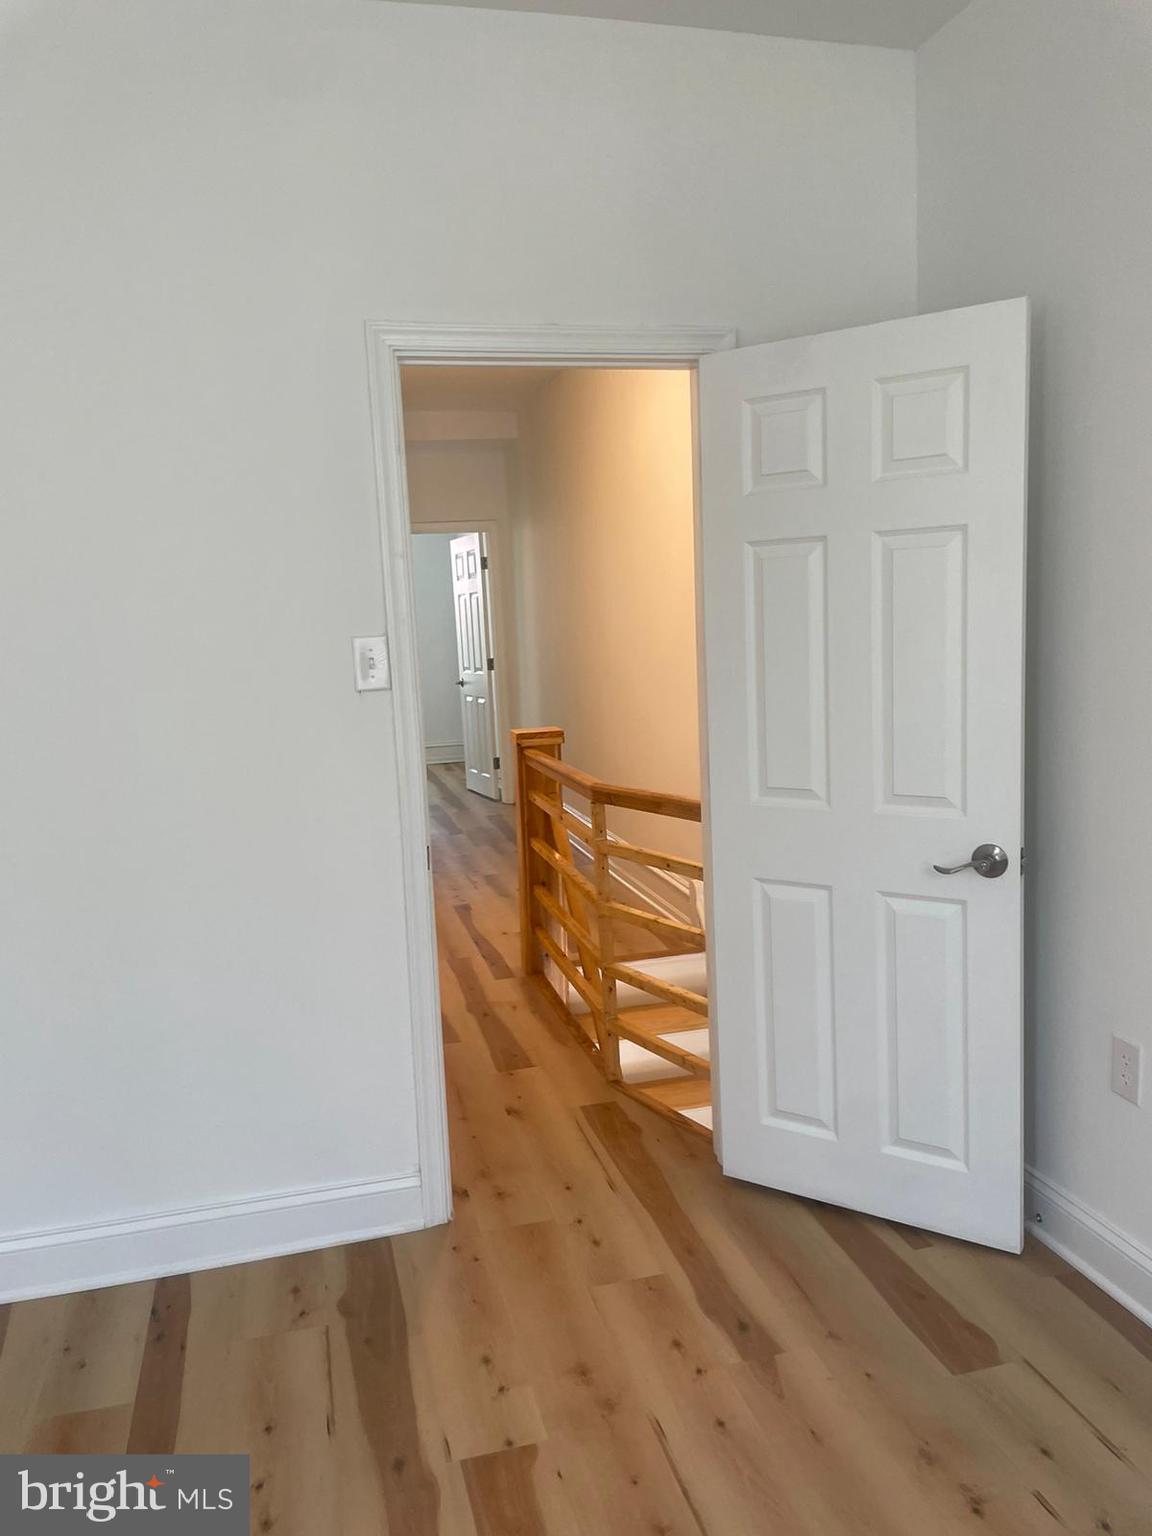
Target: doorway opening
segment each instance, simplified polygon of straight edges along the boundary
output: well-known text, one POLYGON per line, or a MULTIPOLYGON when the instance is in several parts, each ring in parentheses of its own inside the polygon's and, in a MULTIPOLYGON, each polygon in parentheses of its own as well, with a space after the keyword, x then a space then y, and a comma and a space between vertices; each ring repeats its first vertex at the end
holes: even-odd
POLYGON ((471 1037, 501 1071, 522 1060, 515 1020, 522 977, 624 1092, 707 1136, 712 1128, 701 824, 701 729, 697 693, 694 379, 691 369, 411 364, 400 369, 417 646, 443 1016, 457 1039, 471 1037))
MULTIPOLYGON (((1017 1251, 1022 1237, 1021 871, 1024 587, 1028 302, 1014 300, 737 348, 724 336, 369 328, 386 584, 392 622, 406 877, 414 903, 406 930, 417 1011, 416 1056, 422 1166, 445 1180, 443 1075, 432 947, 428 853, 407 828, 427 830, 411 610, 401 372, 403 363, 555 367, 560 381, 597 365, 626 380, 632 367, 699 367, 701 498, 697 525, 702 603, 668 601, 664 540, 649 536, 635 562, 623 563, 629 515, 611 521, 607 574, 590 582, 581 566, 595 540, 554 539, 540 581, 525 581, 525 544, 516 548, 517 646, 527 671, 572 662, 569 712, 601 704, 618 669, 668 616, 700 615, 707 664, 708 776, 708 995, 665 985, 666 1000, 723 1015, 722 1057, 712 1038, 705 1076, 715 1068, 726 1174, 1017 1251), (658 585, 639 639, 620 639, 637 573, 658 585), (532 601, 544 635, 561 614, 573 614, 571 636, 525 644, 532 601), (990 864, 977 856, 992 835, 1006 854, 990 864)), ((519 713, 533 696, 521 685, 509 719, 527 718, 535 736, 517 737, 518 929, 523 971, 553 967, 579 995, 591 968, 573 962, 595 921, 633 917, 600 868, 619 852, 596 813, 655 812, 669 758, 627 789, 564 734, 566 719, 519 713), (525 845, 549 878, 523 878, 525 845), (593 812, 583 824, 568 800, 581 794, 593 812), (592 857, 594 879, 575 862, 581 842, 592 857), (553 875, 569 893, 562 914, 553 875)), ((646 657, 641 706, 612 709, 604 757, 626 740, 647 745, 698 669, 673 651, 684 624, 646 657)), ((640 843, 631 856, 641 869, 680 873, 686 861, 665 844, 640 843)), ((571 475, 583 474, 601 437, 585 431, 559 456, 571 475)), ((663 457, 649 454, 634 499, 655 488, 663 457)), ((597 488, 599 512, 626 482, 618 473, 597 488)), ((601 970, 631 985, 634 974, 613 954, 601 970)), ((512 946, 497 962, 515 974, 512 946)))

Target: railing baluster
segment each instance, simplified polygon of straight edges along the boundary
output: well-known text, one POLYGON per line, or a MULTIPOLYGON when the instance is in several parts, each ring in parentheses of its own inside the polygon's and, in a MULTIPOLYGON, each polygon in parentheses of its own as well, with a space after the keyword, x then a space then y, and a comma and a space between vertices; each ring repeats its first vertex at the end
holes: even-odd
POLYGON ((612 900, 610 860, 607 851, 606 811, 603 804, 594 798, 591 805, 591 827, 596 891, 596 931, 599 949, 599 977, 602 1006, 604 1072, 610 1081, 620 1081, 619 1037, 616 1032, 618 1009, 616 980, 608 971, 615 958, 614 917, 610 909, 612 900))
POLYGON ((536 937, 536 928, 544 921, 534 895, 538 867, 541 882, 554 891, 558 889, 559 877, 532 852, 533 838, 544 838, 551 832, 545 813, 532 799, 533 766, 528 753, 536 753, 545 758, 559 760, 565 733, 557 727, 535 730, 515 730, 512 734, 516 756, 517 790, 517 830, 519 877, 519 905, 522 969, 526 975, 543 973, 544 956, 536 937))

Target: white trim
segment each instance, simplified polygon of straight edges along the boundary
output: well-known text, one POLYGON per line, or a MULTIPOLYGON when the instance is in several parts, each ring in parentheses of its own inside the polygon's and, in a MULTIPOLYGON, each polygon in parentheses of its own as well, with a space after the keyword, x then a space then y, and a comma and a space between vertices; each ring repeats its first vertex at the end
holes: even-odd
POLYGON ((332 1184, 65 1227, 32 1230, 0 1237, 0 1303, 121 1284, 316 1249, 418 1229, 426 1224, 420 1178, 414 1169, 389 1178, 332 1184))
POLYGON ((1026 1216, 1027 1230, 1148 1325, 1152 1327, 1152 1251, 1081 1202, 1067 1190, 1028 1167, 1025 1178, 1026 1216))
POLYGON ((507 329, 485 325, 368 321, 367 330, 371 342, 393 354, 397 362, 431 365, 454 362, 478 365, 509 366, 519 362, 533 366, 595 365, 606 361, 617 367, 645 367, 694 366, 701 356, 736 346, 735 331, 711 327, 671 327, 666 329, 542 326, 507 329))
POLYGON ((411 520, 407 490, 399 370, 401 362, 434 363, 591 365, 608 363, 616 367, 694 367, 701 356, 736 345, 733 330, 686 327, 659 330, 548 326, 503 328, 481 325, 420 324, 368 321, 366 327, 372 436, 380 534, 385 622, 389 634, 393 669, 392 699, 404 894, 419 1158, 426 1226, 445 1222, 451 1216, 451 1178, 448 1147, 443 1050, 428 846, 428 814, 415 642, 410 548, 411 520))
POLYGON ((430 765, 434 764, 463 763, 465 755, 463 742, 438 745, 426 745, 425 750, 425 762, 430 765))

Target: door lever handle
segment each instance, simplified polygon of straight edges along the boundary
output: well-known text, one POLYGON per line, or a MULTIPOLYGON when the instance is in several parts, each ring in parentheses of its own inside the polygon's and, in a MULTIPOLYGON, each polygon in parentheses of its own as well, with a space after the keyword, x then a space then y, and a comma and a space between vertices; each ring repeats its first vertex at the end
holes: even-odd
POLYGON ((991 879, 1000 877, 1007 871, 1009 863, 1008 854, 998 845, 989 843, 978 846, 973 852, 971 859, 965 863, 950 867, 934 864, 933 869, 938 873, 944 875, 952 875, 971 868, 982 877, 991 879))

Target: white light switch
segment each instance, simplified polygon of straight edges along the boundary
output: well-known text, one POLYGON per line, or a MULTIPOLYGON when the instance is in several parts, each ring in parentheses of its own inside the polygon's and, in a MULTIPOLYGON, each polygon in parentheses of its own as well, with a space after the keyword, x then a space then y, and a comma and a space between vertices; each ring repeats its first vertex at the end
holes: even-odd
POLYGON ((358 692, 382 690, 391 688, 390 664, 387 637, 381 635, 354 638, 353 647, 355 670, 355 684, 358 692))

